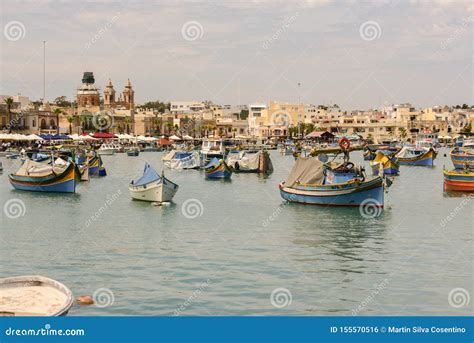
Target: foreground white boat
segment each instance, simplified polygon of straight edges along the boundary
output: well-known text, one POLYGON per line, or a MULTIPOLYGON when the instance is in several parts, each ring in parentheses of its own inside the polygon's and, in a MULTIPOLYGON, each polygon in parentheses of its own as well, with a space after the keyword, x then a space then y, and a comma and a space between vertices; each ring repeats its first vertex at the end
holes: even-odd
POLYGON ((163 203, 161 202, 170 202, 178 190, 179 186, 166 178, 162 174, 161 176, 146 162, 143 175, 138 180, 134 180, 130 183, 129 188, 130 194, 133 199, 138 200, 163 203))
POLYGON ((19 276, 0 279, 0 316, 65 316, 74 303, 74 299, 71 291, 64 285, 55 280, 40 276, 19 276))

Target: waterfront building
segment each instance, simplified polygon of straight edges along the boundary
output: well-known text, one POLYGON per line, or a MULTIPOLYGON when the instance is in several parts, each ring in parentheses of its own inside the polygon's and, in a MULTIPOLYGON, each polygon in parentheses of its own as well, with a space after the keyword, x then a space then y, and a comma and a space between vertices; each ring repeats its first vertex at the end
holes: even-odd
POLYGON ((203 111, 206 109, 206 105, 202 102, 192 101, 172 101, 170 105, 170 110, 171 114, 190 114, 194 112, 203 111))

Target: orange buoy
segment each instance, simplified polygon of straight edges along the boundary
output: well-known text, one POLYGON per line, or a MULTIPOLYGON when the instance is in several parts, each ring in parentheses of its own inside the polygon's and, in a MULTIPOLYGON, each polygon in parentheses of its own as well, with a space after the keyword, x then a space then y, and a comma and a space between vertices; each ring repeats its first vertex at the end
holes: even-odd
POLYGON ((87 295, 83 295, 76 298, 77 303, 81 305, 90 305, 94 304, 94 301, 92 297, 87 295))

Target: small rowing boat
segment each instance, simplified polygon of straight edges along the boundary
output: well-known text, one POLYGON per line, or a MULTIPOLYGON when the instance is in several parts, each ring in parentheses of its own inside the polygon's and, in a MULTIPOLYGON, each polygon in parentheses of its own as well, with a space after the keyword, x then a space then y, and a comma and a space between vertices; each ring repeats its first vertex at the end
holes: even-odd
POLYGON ((0 316, 65 316, 74 303, 74 299, 71 290, 61 283, 55 280, 41 276, 17 276, 17 277, 0 278, 0 316))
POLYGON ((179 186, 168 179, 162 174, 161 176, 146 162, 144 169, 143 175, 129 184, 129 190, 132 198, 138 200, 162 203, 163 202, 170 202, 178 190, 179 186))
POLYGON ((399 165, 426 166, 433 166, 434 160, 436 157, 436 153, 433 148, 423 148, 403 147, 395 156, 397 159, 399 165))

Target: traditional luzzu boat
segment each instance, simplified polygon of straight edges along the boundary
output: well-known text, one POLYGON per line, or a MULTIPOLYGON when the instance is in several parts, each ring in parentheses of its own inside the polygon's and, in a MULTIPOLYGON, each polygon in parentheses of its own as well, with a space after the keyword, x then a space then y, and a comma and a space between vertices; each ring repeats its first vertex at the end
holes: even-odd
POLYGON ((385 150, 380 150, 376 152, 376 156, 374 160, 369 163, 372 169, 373 175, 399 175, 399 167, 398 162, 396 157, 394 157, 393 152, 385 150))
POLYGON ((156 202, 161 203, 166 202, 170 202, 178 190, 179 186, 168 179, 162 174, 161 176, 146 162, 144 169, 143 175, 136 180, 133 180, 129 185, 130 194, 132 198, 138 200, 156 202))
POLYGON ((196 151, 177 151, 173 150, 166 155, 162 158, 165 166, 171 169, 179 170, 184 169, 195 169, 200 167, 199 157, 199 153, 196 151))
POLYGON ((232 171, 228 165, 227 165, 223 159, 221 159, 213 158, 205 167, 205 177, 209 179, 228 179, 232 176, 232 171))
POLYGON ((77 182, 80 180, 80 173, 75 163, 58 159, 50 165, 47 165, 29 160, 25 161, 17 172, 9 175, 10 182, 15 189, 19 190, 43 192, 51 192, 74 193, 77 182))
POLYGON ((106 176, 107 174, 101 158, 100 155, 94 155, 88 159, 89 173, 89 175, 93 177, 102 176, 106 176))
POLYGON ((456 169, 451 171, 447 170, 443 170, 444 180, 444 191, 455 191, 474 192, 474 172, 466 166, 463 170, 456 169))
POLYGON ((465 149, 456 147, 451 151, 450 156, 453 164, 456 169, 464 169, 466 164, 467 164, 470 169, 474 169, 474 150, 470 149, 465 149))
POLYGON ((269 155, 267 151, 261 150, 245 150, 243 151, 233 151, 229 152, 226 162, 233 172, 240 173, 258 173, 271 174, 273 171, 273 166, 269 155))
POLYGON ((404 146, 395 156, 398 161, 399 166, 400 165, 427 166, 433 166, 436 155, 436 151, 432 148, 417 148, 404 146))
POLYGON ((71 290, 61 283, 55 280, 41 276, 15 276, 17 277, 0 278, 0 316, 65 316, 73 305, 74 299, 71 290))
POLYGON ((355 165, 349 161, 349 144, 347 140, 341 140, 340 145, 345 154, 344 162, 339 164, 334 163, 324 163, 314 157, 299 158, 296 162, 290 174, 285 182, 280 183, 279 187, 282 198, 290 202, 315 205, 336 206, 367 206, 383 208, 384 204, 384 179, 379 176, 367 179, 363 168, 355 165))
POLYGON ((363 154, 364 160, 369 161, 371 161, 375 159, 376 155, 376 151, 372 150, 368 147, 366 147, 365 149, 364 147, 363 154))

